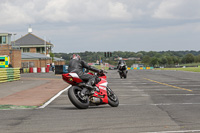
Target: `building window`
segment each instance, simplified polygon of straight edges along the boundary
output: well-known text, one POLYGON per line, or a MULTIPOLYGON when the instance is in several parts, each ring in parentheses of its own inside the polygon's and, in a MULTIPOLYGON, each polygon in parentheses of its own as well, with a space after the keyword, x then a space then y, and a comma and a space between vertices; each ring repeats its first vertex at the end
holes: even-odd
POLYGON ((36 52, 39 53, 41 53, 41 48, 36 48, 36 52))
POLYGON ((0 44, 6 44, 6 36, 0 36, 0 44))
POLYGON ((26 53, 30 52, 30 48, 23 48, 23 52, 26 53))
POLYGON ((45 49, 46 48, 42 47, 42 53, 45 53, 45 49))
POLYGON ((2 39, 2 43, 5 44, 6 44, 6 36, 3 36, 2 39))

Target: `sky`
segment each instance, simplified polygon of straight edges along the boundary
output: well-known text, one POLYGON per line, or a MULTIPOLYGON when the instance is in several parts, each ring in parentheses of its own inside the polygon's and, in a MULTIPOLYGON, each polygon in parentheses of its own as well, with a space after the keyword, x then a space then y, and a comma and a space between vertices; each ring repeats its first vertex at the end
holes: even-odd
POLYGON ((200 51, 200 0, 1 0, 0 5, 0 33, 16 33, 15 38, 16 39, 20 38, 28 33, 28 27, 31 25, 34 34, 40 38, 44 38, 54 44, 53 52, 62 52, 67 53, 91 51, 95 52, 100 51, 130 51, 134 52, 143 51, 164 51, 171 50, 175 51, 184 50, 191 50, 200 51))

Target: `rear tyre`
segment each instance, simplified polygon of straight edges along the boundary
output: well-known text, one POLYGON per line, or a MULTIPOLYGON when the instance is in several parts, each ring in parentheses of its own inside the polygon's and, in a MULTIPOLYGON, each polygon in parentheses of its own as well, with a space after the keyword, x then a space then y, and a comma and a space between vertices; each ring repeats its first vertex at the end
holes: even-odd
POLYGON ((112 90, 108 87, 107 88, 108 102, 109 105, 113 107, 117 107, 119 105, 119 101, 118 98, 112 90))
POLYGON ((126 79, 127 75, 126 71, 122 72, 124 73, 124 79, 125 77, 126 79))
POLYGON ((89 106, 89 100, 88 96, 81 97, 80 94, 82 89, 76 86, 73 86, 69 88, 68 92, 68 96, 72 104, 78 108, 79 109, 87 109, 89 106))

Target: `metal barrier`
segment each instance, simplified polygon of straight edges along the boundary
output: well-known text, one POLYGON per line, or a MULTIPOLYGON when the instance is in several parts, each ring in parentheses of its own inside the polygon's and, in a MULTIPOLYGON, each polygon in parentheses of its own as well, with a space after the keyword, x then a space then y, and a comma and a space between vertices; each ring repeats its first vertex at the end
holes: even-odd
POLYGON ((128 70, 145 70, 154 69, 154 67, 136 67, 132 68, 134 67, 129 67, 128 70))
POLYGON ((7 82, 11 81, 20 80, 20 68, 0 68, 0 83, 7 82))

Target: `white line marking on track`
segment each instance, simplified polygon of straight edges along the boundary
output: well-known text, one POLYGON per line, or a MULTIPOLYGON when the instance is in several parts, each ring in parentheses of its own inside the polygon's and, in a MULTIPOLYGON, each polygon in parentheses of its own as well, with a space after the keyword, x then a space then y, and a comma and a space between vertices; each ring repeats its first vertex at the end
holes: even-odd
POLYGON ((166 131, 152 132, 141 132, 144 133, 187 133, 190 132, 188 133, 193 132, 200 132, 200 130, 181 130, 179 131, 166 131))
POLYGON ((65 91, 67 91, 71 86, 70 84, 68 87, 62 90, 49 100, 44 104, 38 108, 41 108, 39 109, 44 108, 48 105, 59 96, 65 91))

